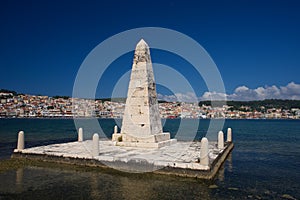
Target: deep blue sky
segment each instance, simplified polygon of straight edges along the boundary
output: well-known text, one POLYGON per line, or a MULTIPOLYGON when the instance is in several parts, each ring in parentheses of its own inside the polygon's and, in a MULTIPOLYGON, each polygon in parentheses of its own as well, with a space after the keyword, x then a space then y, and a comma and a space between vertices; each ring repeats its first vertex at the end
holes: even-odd
MULTIPOLYGON (((149 26, 170 28, 188 35, 200 43, 210 55, 218 66, 224 81, 227 93, 232 93, 239 86, 246 86, 252 88, 268 85, 284 86, 291 82, 300 83, 300 1, 281 0, 217 1, 164 1, 160 0, 146 1, 55 1, 27 1, 1 0, 0 5, 0 61, 1 71, 0 88, 10 89, 25 93, 50 95, 72 95, 73 83, 77 72, 83 60, 93 48, 110 36, 129 29, 149 26)), ((131 66, 132 54, 116 62, 122 67, 126 66, 128 71, 131 66)), ((152 60, 155 60, 154 55, 160 58, 166 58, 159 61, 167 63, 171 56, 163 56, 158 52, 152 52, 152 60)), ((108 96, 110 92, 110 82, 107 87, 101 89, 100 96, 108 96)), ((200 95, 207 89, 200 86, 199 91, 200 95)), ((113 70, 107 72, 107 76, 113 76, 113 70)), ((193 74, 187 72, 187 76, 193 74)), ((203 86, 200 80, 199 85, 203 86)))

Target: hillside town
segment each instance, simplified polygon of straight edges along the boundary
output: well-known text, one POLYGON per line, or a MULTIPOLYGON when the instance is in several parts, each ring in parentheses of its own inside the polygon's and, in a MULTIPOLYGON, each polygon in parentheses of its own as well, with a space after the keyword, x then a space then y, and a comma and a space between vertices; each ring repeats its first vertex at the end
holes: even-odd
MULTIPOLYGON (((122 118, 125 107, 125 102, 117 101, 112 101, 83 99, 64 97, 54 97, 35 95, 29 95, 8 93, 0 92, 0 118, 70 118, 74 117, 79 118, 87 118, 91 117, 106 118, 122 118)), ((300 108, 294 108, 288 109, 276 108, 260 109, 260 111, 252 110, 246 106, 242 106, 235 111, 231 106, 225 105, 218 107, 213 107, 209 105, 195 103, 175 102, 163 102, 159 104, 160 114, 162 118, 170 118, 199 119, 199 118, 206 119, 224 118, 229 119, 300 119, 300 108)))

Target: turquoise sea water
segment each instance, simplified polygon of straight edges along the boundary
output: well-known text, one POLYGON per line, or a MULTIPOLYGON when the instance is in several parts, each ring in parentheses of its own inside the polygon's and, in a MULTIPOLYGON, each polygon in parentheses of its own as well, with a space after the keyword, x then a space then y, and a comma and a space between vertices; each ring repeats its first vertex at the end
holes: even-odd
MULTIPOLYGON (((0 199, 300 199, 300 121, 292 120, 226 120, 224 127, 224 133, 229 126, 233 129, 234 149, 214 180, 208 181, 165 176, 137 175, 108 173, 100 170, 91 172, 79 171, 68 169, 61 169, 29 166, 0 173, 0 199)), ((10 156, 16 144, 18 130, 25 130, 26 147, 55 143, 75 141, 77 137, 76 129, 72 119, 0 119, 0 161, 10 156)), ((116 122, 109 119, 103 119, 99 121, 105 134, 109 137, 116 122)), ((172 136, 176 136, 180 120, 168 120, 164 126, 164 130, 171 132, 172 136)), ((201 120, 200 125, 197 131, 196 139, 200 139, 207 131, 209 120, 201 120)), ((186 120, 185 129, 189 132, 189 124, 196 124, 196 120, 186 120)), ((84 127, 86 138, 90 138, 94 131, 84 127)))

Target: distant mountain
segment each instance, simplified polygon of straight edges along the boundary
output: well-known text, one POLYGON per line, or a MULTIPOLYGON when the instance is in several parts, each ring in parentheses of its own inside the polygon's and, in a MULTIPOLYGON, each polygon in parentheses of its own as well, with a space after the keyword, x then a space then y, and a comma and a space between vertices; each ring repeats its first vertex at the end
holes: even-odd
POLYGON ((17 92, 15 91, 4 89, 0 89, 0 93, 12 93, 15 97, 17 94, 17 92))
POLYGON ((101 100, 102 102, 107 101, 111 101, 115 102, 124 103, 126 102, 126 98, 121 97, 119 98, 98 98, 95 100, 101 100))

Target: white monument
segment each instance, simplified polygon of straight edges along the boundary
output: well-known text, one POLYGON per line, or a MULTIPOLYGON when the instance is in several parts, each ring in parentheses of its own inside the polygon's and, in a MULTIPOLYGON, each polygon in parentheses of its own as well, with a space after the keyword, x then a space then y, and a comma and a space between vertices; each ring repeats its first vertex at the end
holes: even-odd
POLYGON ((120 133, 114 133, 111 139, 117 143, 115 145, 137 147, 153 147, 157 148, 175 143, 177 139, 170 139, 170 133, 163 133, 157 98, 156 89, 149 47, 145 41, 142 38, 137 45, 135 51, 131 73, 125 109, 120 133))

